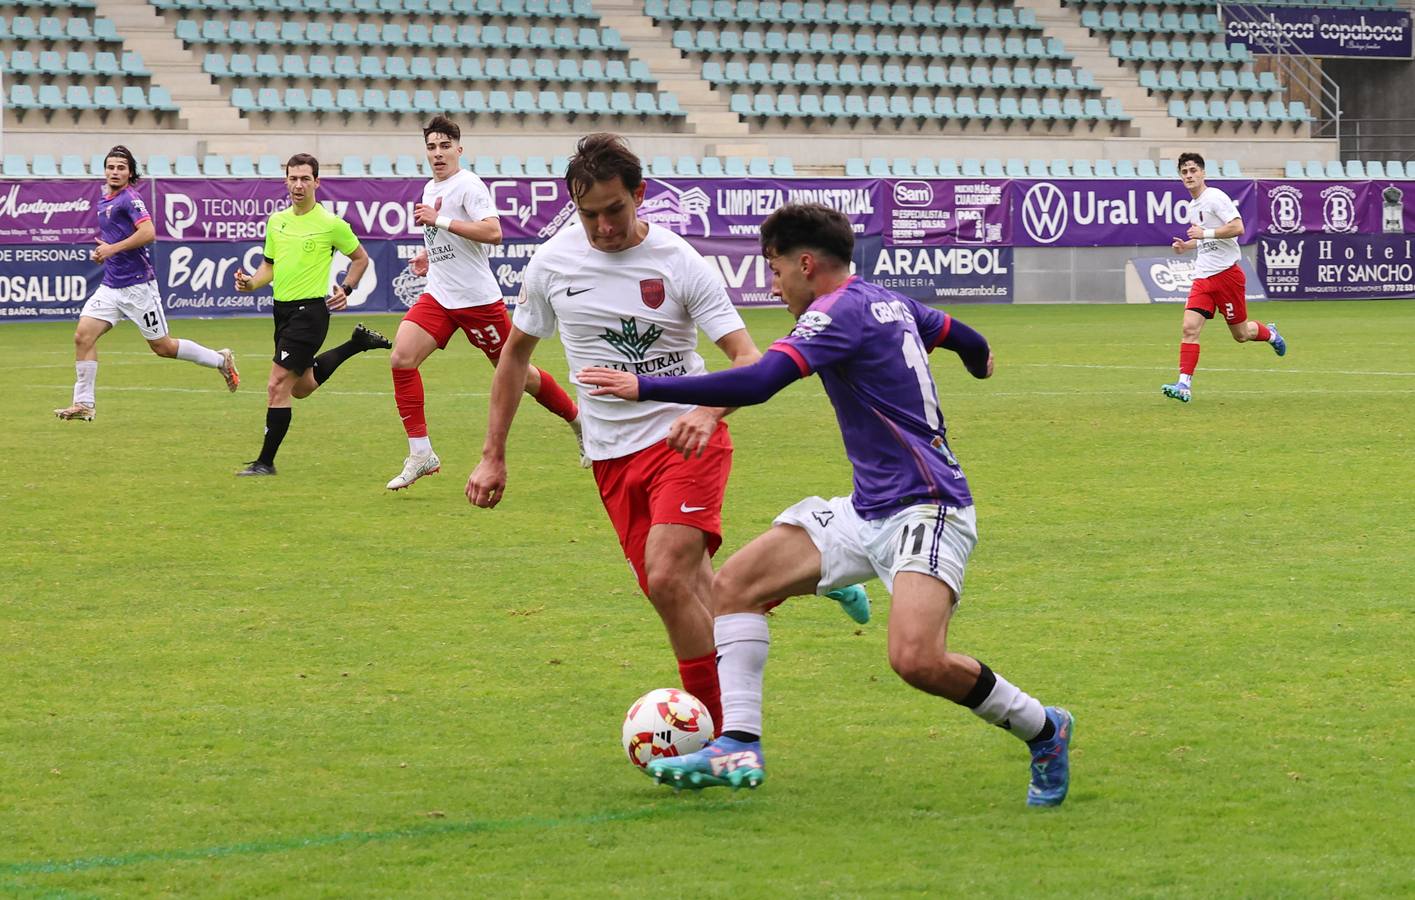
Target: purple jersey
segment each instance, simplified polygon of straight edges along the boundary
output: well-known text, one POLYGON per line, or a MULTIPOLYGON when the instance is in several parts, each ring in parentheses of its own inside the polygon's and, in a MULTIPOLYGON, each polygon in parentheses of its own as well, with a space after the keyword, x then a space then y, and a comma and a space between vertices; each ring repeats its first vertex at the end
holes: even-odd
MULTIPOLYGON (((112 195, 104 197, 100 202, 98 211, 101 240, 105 243, 116 243, 131 237, 139 224, 152 218, 139 194, 130 186, 112 195)), ((127 287, 153 280, 155 276, 148 245, 116 253, 104 262, 103 285, 115 288, 127 287)))
POLYGON ((817 372, 835 409, 847 455, 853 465, 853 505, 864 519, 882 519, 905 507, 923 502, 965 507, 973 502, 964 474, 947 446, 945 426, 928 362, 928 352, 941 343, 951 326, 950 316, 887 289, 852 277, 839 289, 816 300, 798 320, 793 332, 770 347, 793 358, 803 376, 817 372))

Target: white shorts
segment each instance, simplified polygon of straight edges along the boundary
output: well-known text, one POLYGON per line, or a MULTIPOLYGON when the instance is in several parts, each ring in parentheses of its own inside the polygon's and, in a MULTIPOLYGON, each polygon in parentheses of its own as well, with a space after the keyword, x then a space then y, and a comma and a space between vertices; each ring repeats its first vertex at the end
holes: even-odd
POLYGON ((133 320, 147 341, 158 340, 168 335, 168 327, 155 280, 120 288, 100 286, 82 309, 80 315, 99 319, 115 326, 122 317, 133 320))
POLYGON ((960 508, 926 504, 909 507, 883 520, 861 519, 848 496, 826 500, 814 495, 801 501, 777 516, 773 523, 803 527, 821 554, 821 576, 818 594, 878 576, 892 594, 894 579, 899 572, 918 572, 937 578, 952 588, 956 598, 961 598, 967 561, 977 541, 974 506, 960 508))

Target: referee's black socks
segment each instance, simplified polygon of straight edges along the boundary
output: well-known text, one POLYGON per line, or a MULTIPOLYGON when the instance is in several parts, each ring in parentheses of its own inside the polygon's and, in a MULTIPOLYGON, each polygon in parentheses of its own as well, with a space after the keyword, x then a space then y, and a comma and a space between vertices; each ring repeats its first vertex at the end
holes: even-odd
POLYGON ((323 384, 343 362, 355 355, 370 348, 355 340, 351 339, 318 355, 314 360, 313 373, 317 384, 323 384))
POLYGON ((265 432, 263 446, 257 461, 273 467, 276 454, 283 440, 287 433, 291 422, 292 410, 288 407, 267 409, 265 432))

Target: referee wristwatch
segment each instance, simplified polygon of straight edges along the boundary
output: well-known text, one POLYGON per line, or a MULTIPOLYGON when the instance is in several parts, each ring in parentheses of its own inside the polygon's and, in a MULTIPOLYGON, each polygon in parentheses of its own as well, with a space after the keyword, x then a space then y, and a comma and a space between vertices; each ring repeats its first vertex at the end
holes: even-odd
POLYGON ((341 288, 346 296, 351 296, 357 286, 346 282, 340 285, 341 288))

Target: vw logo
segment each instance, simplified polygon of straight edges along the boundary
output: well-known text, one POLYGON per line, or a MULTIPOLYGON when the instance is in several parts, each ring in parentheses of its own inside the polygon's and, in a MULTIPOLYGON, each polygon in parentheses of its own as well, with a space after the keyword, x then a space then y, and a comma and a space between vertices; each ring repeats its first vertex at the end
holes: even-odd
POLYGON ((1023 197, 1022 219, 1026 231, 1035 241, 1045 244, 1053 243, 1063 235, 1069 223, 1069 217, 1065 196, 1055 185, 1047 182, 1041 182, 1032 186, 1023 197))

